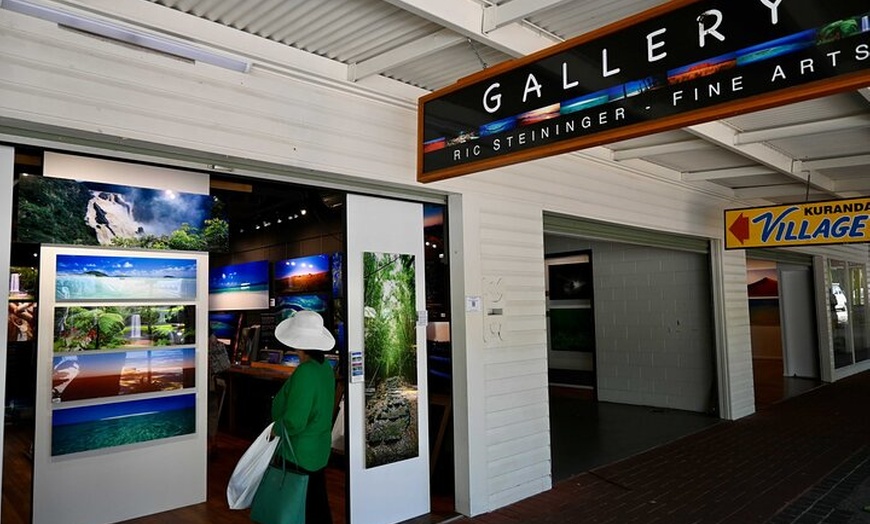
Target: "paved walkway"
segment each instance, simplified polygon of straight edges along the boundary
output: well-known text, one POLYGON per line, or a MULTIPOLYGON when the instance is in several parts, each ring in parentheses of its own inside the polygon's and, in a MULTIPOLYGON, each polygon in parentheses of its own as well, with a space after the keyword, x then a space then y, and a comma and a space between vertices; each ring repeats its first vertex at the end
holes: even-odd
POLYGON ((741 524, 870 523, 870 513, 863 508, 870 505, 870 372, 865 372, 781 402, 739 421, 724 422, 674 442, 560 482, 549 491, 488 514, 455 522, 498 524, 531 523, 716 523, 741 524))

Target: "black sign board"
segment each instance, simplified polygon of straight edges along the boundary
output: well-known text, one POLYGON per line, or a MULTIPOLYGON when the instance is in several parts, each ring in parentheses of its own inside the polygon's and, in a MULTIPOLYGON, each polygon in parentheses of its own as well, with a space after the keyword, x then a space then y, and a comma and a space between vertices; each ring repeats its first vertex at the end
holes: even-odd
POLYGON ((870 0, 677 0, 606 28, 528 56, 501 64, 419 99, 418 180, 427 182, 771 107, 870 85, 870 0))

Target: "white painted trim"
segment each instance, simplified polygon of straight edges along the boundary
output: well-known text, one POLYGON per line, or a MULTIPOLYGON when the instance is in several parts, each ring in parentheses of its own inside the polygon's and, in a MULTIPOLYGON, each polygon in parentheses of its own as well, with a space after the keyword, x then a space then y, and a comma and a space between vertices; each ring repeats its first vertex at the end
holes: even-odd
MULTIPOLYGON (((8 292, 8 285, 10 277, 10 260, 12 217, 12 195, 14 183, 14 163, 15 149, 10 147, 0 146, 0 210, 4 210, 0 216, 0 283, 8 292)), ((0 346, 3 350, 0 360, 0 413, 5 421, 5 400, 7 365, 7 330, 3 328, 0 332, 0 346)), ((4 308, 0 314, 0 325, 8 326, 8 308, 4 308)), ((4 449, 5 443, 5 427, 0 427, 0 450, 4 449)), ((0 464, 0 478, 3 478, 2 462, 0 464)))

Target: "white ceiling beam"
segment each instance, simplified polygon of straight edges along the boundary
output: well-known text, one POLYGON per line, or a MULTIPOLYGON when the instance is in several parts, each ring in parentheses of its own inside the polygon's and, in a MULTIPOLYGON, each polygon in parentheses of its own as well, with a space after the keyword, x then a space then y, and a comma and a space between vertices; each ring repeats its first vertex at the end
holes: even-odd
POLYGON ((866 177, 862 178, 857 178, 841 180, 835 183, 838 192, 848 192, 852 191, 865 192, 870 191, 870 177, 866 177))
POLYGON ((813 171, 805 169, 800 161, 764 144, 759 143, 745 144, 736 144, 737 130, 719 121, 714 121, 691 126, 683 129, 713 144, 739 154, 747 158, 772 169, 776 172, 784 174, 805 184, 809 181, 810 186, 816 189, 830 193, 835 195, 834 184, 830 178, 813 171))
POLYGON ((492 5, 484 7, 482 31, 486 34, 498 28, 514 22, 519 22, 523 19, 532 16, 537 13, 568 1, 569 0, 513 0, 499 5, 492 5))
POLYGON ((858 93, 864 97, 869 103, 870 101, 870 87, 865 87, 858 90, 858 93))
POLYGON ((616 150, 613 151, 612 158, 615 161, 622 161, 632 159, 649 157, 699 150, 709 150, 713 149, 711 145, 702 140, 687 140, 685 141, 670 142, 661 144, 616 150))
POLYGON ((735 144, 739 145, 763 142, 765 141, 832 132, 838 132, 870 126, 870 115, 852 116, 770 128, 737 133, 735 137, 735 144))
MULTIPOLYGON (((742 199, 765 199, 769 200, 792 199, 804 199, 807 195, 806 188, 796 184, 788 184, 786 185, 777 185, 739 188, 734 190, 735 197, 742 199)), ((812 196, 824 195, 824 192, 810 190, 809 195, 812 196)))
POLYGON ((809 160, 802 161, 804 168, 812 170, 851 167, 865 165, 870 165, 870 154, 836 157, 823 159, 809 160))
POLYGON ((728 168, 702 171, 684 172, 682 174, 683 181, 690 182, 717 180, 740 177, 749 177, 776 174, 773 170, 764 166, 745 166, 747 167, 728 168))
POLYGON ((439 0, 435 3, 431 0, 384 0, 390 4, 452 30, 460 34, 514 57, 524 56, 546 48, 561 41, 542 29, 536 30, 527 24, 513 23, 494 30, 487 34, 483 34, 483 5, 472 0, 439 0))
POLYGON ((376 56, 368 60, 350 64, 348 68, 348 80, 355 81, 371 76, 376 75, 466 41, 466 37, 448 29, 444 29, 433 34, 376 56))

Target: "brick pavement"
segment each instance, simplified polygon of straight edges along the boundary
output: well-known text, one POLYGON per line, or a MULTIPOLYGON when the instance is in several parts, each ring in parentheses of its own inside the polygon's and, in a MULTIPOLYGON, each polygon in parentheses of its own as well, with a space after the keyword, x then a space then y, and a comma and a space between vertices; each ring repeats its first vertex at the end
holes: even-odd
POLYGON ((859 485, 870 485, 870 397, 870 372, 865 372, 784 401, 738 421, 726 421, 694 434, 618 462, 601 467, 556 484, 552 490, 485 515, 460 519, 455 522, 494 524, 534 523, 726 523, 750 523, 869 522, 853 510, 870 502, 847 501, 859 485), (795 507, 804 503, 799 513, 795 507))

